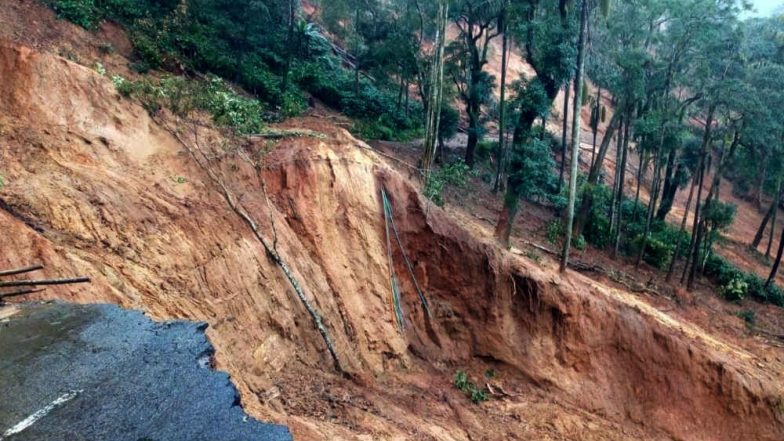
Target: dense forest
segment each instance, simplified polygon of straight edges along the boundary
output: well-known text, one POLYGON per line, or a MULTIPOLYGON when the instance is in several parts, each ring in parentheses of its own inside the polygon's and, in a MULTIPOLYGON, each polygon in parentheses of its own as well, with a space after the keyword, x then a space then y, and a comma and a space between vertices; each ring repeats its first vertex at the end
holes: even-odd
POLYGON ((483 184, 504 195, 495 230, 499 243, 509 247, 512 226, 527 201, 552 208, 557 215, 548 233, 561 248, 561 270, 567 268, 571 247, 589 245, 641 265, 643 261, 665 272, 667 280, 691 288, 701 275, 714 282, 728 301, 747 297, 784 306, 784 292, 773 283, 784 253, 784 228, 777 249, 773 249, 784 168, 784 16, 744 18, 749 5, 733 0, 561 0, 557 1, 477 0, 337 0, 304 2, 297 0, 46 0, 59 16, 92 31, 108 20, 124 26, 134 46, 134 78, 112 77, 120 93, 143 100, 152 112, 161 106, 177 107, 171 96, 190 95, 189 105, 211 114, 217 124, 240 135, 260 133, 267 124, 302 114, 317 103, 351 118, 353 134, 363 139, 422 140, 420 165, 424 194, 441 204, 443 187, 472 173, 483 173, 483 184), (766 243, 771 272, 767 278, 742 271, 713 251, 737 213, 719 190, 722 178, 731 181, 734 196, 750 200, 766 214, 748 245, 753 250, 766 243), (507 69, 511 51, 518 52, 533 74, 516 77, 507 69), (679 191, 688 195, 684 213, 673 223, 672 205, 679 191), (466 134, 459 158, 446 145, 460 129, 466 134), (490 74, 487 63, 501 47, 501 75, 490 74), (559 131, 546 127, 556 116, 564 122, 559 131), (636 176, 627 176, 632 159, 638 161, 636 176), (591 115, 586 128, 581 122, 584 111, 591 115), (592 145, 589 152, 580 152, 580 143, 592 145), (607 160, 620 166, 607 169, 607 160), (616 158, 607 158, 613 146, 616 158), (562 91, 564 102, 555 102, 562 91))

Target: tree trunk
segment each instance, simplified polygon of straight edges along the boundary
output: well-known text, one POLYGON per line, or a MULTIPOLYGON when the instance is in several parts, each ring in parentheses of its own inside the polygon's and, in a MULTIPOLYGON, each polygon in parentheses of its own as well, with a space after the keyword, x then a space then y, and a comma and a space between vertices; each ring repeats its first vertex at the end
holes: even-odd
POLYGON ((624 131, 624 139, 622 151, 622 159, 621 159, 618 188, 616 208, 617 225, 614 248, 613 246, 612 258, 616 259, 619 251, 622 234, 622 211, 621 209, 624 192, 625 174, 627 162, 629 141, 631 130, 631 122, 633 118, 632 116, 627 116, 626 121, 626 125, 624 131))
POLYGON ((757 250, 762 239, 768 223, 772 216, 774 211, 776 210, 777 202, 775 199, 771 204, 766 214, 763 218, 760 225, 750 246, 750 249, 757 250))
POLYGON ((517 214, 519 207, 519 197, 510 197, 508 193, 505 199, 506 199, 495 228, 495 238, 506 248, 510 248, 510 238, 515 217, 517 214))
MULTIPOLYGON (((699 227, 702 223, 702 219, 700 219, 701 210, 700 203, 700 197, 704 175, 703 173, 698 191, 697 205, 695 209, 695 224, 696 238, 692 253, 692 265, 689 274, 687 285, 687 290, 691 291, 693 286, 699 259, 699 249, 704 229, 699 227)), ((703 157, 707 157, 709 151, 709 147, 712 140, 712 133, 713 119, 716 108, 716 104, 712 104, 709 109, 706 124, 701 151, 703 157)))
POLYGON ((588 16, 588 0, 583 0, 581 4, 581 14, 578 44, 577 64, 575 82, 575 92, 573 112, 573 122, 571 139, 572 143, 571 171, 570 173, 569 194, 566 234, 559 269, 561 273, 566 271, 568 264, 575 210, 575 205, 577 194, 577 177, 579 165, 579 157, 581 130, 581 118, 582 96, 581 90, 576 88, 582 88, 584 71, 585 44, 588 16))
MULTIPOLYGON (((423 156, 421 162, 425 172, 425 182, 427 182, 430 176, 430 172, 434 158, 436 146, 436 142, 440 140, 439 132, 440 118, 443 94, 443 88, 444 62, 443 64, 445 40, 446 24, 448 13, 448 4, 447 0, 440 0, 439 4, 434 52, 433 57, 431 73, 431 80, 427 110, 426 133, 423 156)), ((441 154, 443 154, 443 146, 441 146, 441 154)))
POLYGON ((685 230, 690 209, 694 194, 694 190, 698 181, 697 176, 695 176, 692 185, 690 185, 690 190, 680 228, 675 250, 669 266, 667 275, 665 280, 669 283, 673 275, 676 262, 680 257, 681 247, 681 237, 685 230))
POLYGON ((558 189, 559 193, 563 187, 564 182, 565 168, 567 152, 567 132, 569 99, 571 88, 571 81, 566 84, 564 95, 564 109, 562 133, 561 160, 558 189))
POLYGON ((397 101, 396 110, 399 114, 401 112, 402 100, 404 90, 405 80, 402 67, 401 68, 400 76, 399 91, 397 101))
POLYGON ((479 113, 475 110, 473 105, 469 104, 467 110, 469 121, 468 139, 465 157, 465 162, 469 167, 473 168, 475 161, 475 150, 479 140, 479 113))
POLYGON ((591 121, 593 136, 592 149, 591 168, 593 168, 596 160, 596 153, 597 141, 598 129, 600 117, 600 105, 602 92, 602 88, 598 87, 596 105, 594 106, 594 110, 591 121))
POLYGON ((701 155, 698 168, 697 183, 697 197, 695 207, 695 212, 690 243, 688 249, 687 247, 686 259, 680 280, 680 284, 684 284, 691 264, 691 260, 693 251, 696 247, 695 242, 697 238, 696 233, 697 224, 699 216, 699 209, 701 205, 701 196, 703 187, 705 170, 706 167, 704 155, 701 155))
MULTIPOLYGON (((654 174, 652 182, 651 191, 646 217, 646 221, 642 241, 635 265, 635 269, 639 267, 642 261, 647 245, 648 236, 650 233, 651 225, 660 187, 661 163, 661 149, 654 155, 654 174)), ((659 145, 659 149, 663 148, 663 142, 659 145)), ((663 140, 664 134, 662 133, 661 137, 663 140)))
POLYGON ((773 206, 774 206, 770 231, 769 238, 765 254, 766 258, 770 258, 770 251, 771 251, 775 228, 778 209, 779 198, 781 193, 781 179, 779 179, 777 185, 777 191, 776 196, 773 202, 773 206))
POLYGON ((782 256, 784 252, 784 229, 782 229, 782 234, 780 238, 780 241, 776 257, 770 274, 766 282, 765 287, 767 289, 775 279, 781 262, 782 256))
POLYGON ((501 24, 502 38, 502 52, 501 75, 499 110, 499 135, 496 159, 497 159, 497 168, 495 182, 493 188, 493 193, 497 193, 501 186, 504 164, 505 148, 504 150, 505 138, 505 102, 506 82, 508 58, 508 38, 506 14, 507 12, 505 6, 501 14, 502 26, 501 24))
POLYGON ((636 219, 640 197, 641 186, 644 173, 645 169, 647 168, 647 164, 644 157, 644 153, 642 149, 638 147, 638 153, 639 159, 637 175, 637 185, 632 217, 634 219, 636 219))
POLYGON ((583 196, 580 207, 575 218, 574 229, 573 233, 575 237, 580 236, 587 221, 593 204, 593 199, 592 188, 598 184, 603 170, 604 160, 620 118, 620 113, 614 114, 603 139, 598 153, 588 175, 586 190, 583 196))
POLYGON ((656 214, 656 219, 664 222, 672 207, 678 189, 678 185, 675 181, 675 177, 682 169, 682 165, 679 163, 676 169, 675 165, 675 161, 677 157, 677 150, 673 148, 669 153, 665 173, 665 177, 662 192, 661 204, 656 214))
MULTIPOLYGON (((614 234, 617 224, 616 198, 618 194, 619 178, 621 170, 622 155, 623 149, 623 135, 625 131, 625 123, 622 115, 621 114, 616 145, 616 156, 614 169, 615 171, 613 181, 613 185, 610 204, 610 210, 609 212, 611 237, 614 237, 614 234)), ((619 108, 616 112, 621 112, 619 108)))
POLYGON ((288 28, 287 45, 287 49, 284 73, 281 86, 281 92, 285 94, 288 88, 288 85, 291 67, 292 59, 294 55, 294 38, 295 34, 294 29, 296 17, 296 13, 298 8, 298 0, 289 0, 288 28))
POLYGON ((755 204, 757 209, 761 209, 762 205, 762 199, 764 186, 767 170, 768 161, 767 160, 767 154, 764 154, 761 162, 762 170, 758 176, 758 180, 755 197, 755 204))

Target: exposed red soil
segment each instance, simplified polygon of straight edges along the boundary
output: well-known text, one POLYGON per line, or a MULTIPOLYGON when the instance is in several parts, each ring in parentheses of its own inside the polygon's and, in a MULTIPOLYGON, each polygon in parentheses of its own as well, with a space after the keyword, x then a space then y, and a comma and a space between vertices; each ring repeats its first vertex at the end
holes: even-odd
MULTIPOLYGON (((441 209, 421 198, 405 167, 376 153, 328 120, 310 117, 287 121, 281 128, 308 128, 324 136, 291 138, 275 142, 259 141, 243 149, 269 149, 261 175, 234 154, 223 152, 214 165, 269 239, 274 222, 278 250, 295 272, 309 298, 323 316, 348 376, 336 375, 319 334, 280 271, 175 137, 164 128, 178 122, 165 114, 154 120, 137 104, 119 97, 106 77, 55 55, 26 48, 14 41, 0 44, 0 167, 7 185, 0 190, 0 268, 40 261, 48 267, 44 275, 83 274, 93 278, 92 285, 50 289, 37 298, 84 302, 107 301, 144 310, 157 318, 185 318, 208 321, 218 367, 231 373, 251 414, 290 425, 296 440, 476 440, 543 439, 621 440, 630 439, 778 440, 784 438, 784 351, 758 338, 744 336, 738 319, 702 306, 722 308, 709 294, 683 298, 681 303, 631 294, 610 283, 572 272, 560 276, 546 257, 539 263, 497 247, 487 234, 498 203, 484 189, 452 199, 460 203, 441 209), (408 327, 399 333, 391 311, 384 224, 379 189, 388 190, 401 237, 432 308, 432 318, 423 311, 399 253, 394 255, 408 327), (450 384, 456 371, 462 369, 497 392, 476 406, 450 384), (264 198, 259 179, 266 181, 270 204, 264 198)), ((521 238, 542 237, 533 219, 547 220, 547 212, 529 207, 515 229, 517 249, 525 249, 521 238)), ((217 132, 205 127, 199 137, 202 147, 210 150, 222 140, 217 132)), ((71 30, 49 15, 52 39, 71 30)), ((196 143, 191 127, 179 126, 186 143, 196 143)), ((0 17, 7 18, 15 9, 2 6, 0 17)), ((406 156, 397 145, 394 154, 406 156)))

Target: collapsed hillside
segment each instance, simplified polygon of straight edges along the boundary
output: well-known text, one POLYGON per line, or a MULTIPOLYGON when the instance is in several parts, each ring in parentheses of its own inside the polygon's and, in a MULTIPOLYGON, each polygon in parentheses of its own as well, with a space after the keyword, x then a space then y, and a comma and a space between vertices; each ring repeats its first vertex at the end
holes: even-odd
MULTIPOLYGON (((421 199, 413 183, 345 131, 315 117, 291 120, 281 128, 306 128, 322 135, 271 141, 258 139, 243 149, 268 149, 261 174, 235 155, 225 155, 214 165, 268 238, 275 229, 278 249, 325 322, 347 377, 335 373, 324 343, 285 277, 176 137, 157 122, 177 123, 170 115, 151 118, 141 106, 118 96, 109 79, 67 60, 6 42, 0 45, 0 162, 6 184, 0 191, 0 220, 6 233, 0 236, 0 266, 16 267, 32 261, 93 278, 92 286, 51 289, 39 296, 81 302, 109 302, 142 309, 158 319, 184 318, 209 322, 218 368, 230 372, 247 410, 255 416, 289 425, 297 440, 358 439, 739 439, 776 440, 784 436, 782 360, 762 359, 653 308, 629 294, 611 289, 574 273, 563 278, 473 237, 442 211, 421 199), (401 238, 430 304, 432 318, 424 312, 399 251, 392 256, 400 281, 407 328, 399 333, 392 310, 385 229, 380 190, 388 191, 401 238), (475 406, 450 385, 454 372, 462 368, 479 377, 484 370, 498 373, 486 381, 495 392, 489 402, 475 406)), ((203 128, 202 143, 221 141, 213 129, 203 128)), ((189 127, 179 127, 188 139, 189 127)))

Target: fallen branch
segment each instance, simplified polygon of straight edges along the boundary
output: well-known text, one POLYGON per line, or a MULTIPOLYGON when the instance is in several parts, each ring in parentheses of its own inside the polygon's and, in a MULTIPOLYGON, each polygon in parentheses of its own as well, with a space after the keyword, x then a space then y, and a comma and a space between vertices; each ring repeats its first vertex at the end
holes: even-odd
POLYGON ((5 293, 0 293, 0 299, 8 298, 30 294, 44 291, 43 287, 40 289, 23 289, 15 291, 13 291, 5 293))
POLYGON ((0 282, 0 288, 11 287, 28 286, 51 285, 60 285, 69 284, 88 283, 91 281, 89 277, 80 277, 76 278, 54 279, 26 280, 20 280, 0 282))
POLYGON ((0 271, 0 277, 4 277, 14 275, 22 274, 31 272, 43 269, 45 267, 40 264, 36 264, 30 266, 16 269, 6 270, 0 271))
POLYGON ((249 138, 281 139, 293 137, 310 137, 320 139, 325 139, 326 135, 323 133, 307 129, 265 129, 262 133, 248 135, 249 138))

